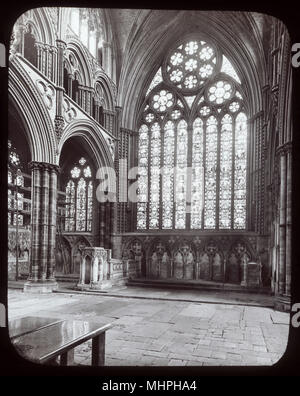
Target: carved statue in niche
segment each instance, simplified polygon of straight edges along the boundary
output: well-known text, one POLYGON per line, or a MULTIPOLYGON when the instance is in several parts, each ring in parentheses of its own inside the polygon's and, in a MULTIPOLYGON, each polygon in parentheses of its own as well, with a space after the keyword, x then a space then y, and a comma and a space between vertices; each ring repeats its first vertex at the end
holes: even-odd
POLYGON ((226 281, 229 283, 238 283, 240 282, 239 265, 238 259, 236 255, 232 252, 229 257, 227 262, 226 273, 226 281))
POLYGON ((150 277, 158 277, 159 271, 159 263, 157 253, 154 251, 151 257, 150 275, 150 277))
POLYGON ((177 279, 183 279, 184 271, 184 264, 182 254, 179 250, 175 253, 174 258, 174 278, 177 279))
POLYGON ((174 259, 174 277, 178 279, 193 279, 194 277, 194 256, 190 246, 188 242, 187 241, 183 241, 177 253, 175 254, 174 259))
POLYGON ((205 252, 203 252, 200 256, 199 275, 199 279, 208 280, 210 280, 210 264, 209 255, 205 252))
POLYGON ((215 281, 223 281, 222 260, 221 255, 217 252, 216 252, 213 258, 212 265, 212 279, 215 281))
POLYGON ((239 241, 234 247, 231 252, 227 263, 226 274, 226 280, 230 283, 239 283, 243 280, 244 276, 244 267, 250 259, 249 255, 244 244, 239 241))
POLYGON ((221 253, 219 253, 217 244, 211 239, 206 245, 204 251, 200 254, 198 274, 199 279, 214 281, 223 281, 223 259, 221 253))
POLYGON ((170 273, 170 261, 168 253, 165 251, 162 257, 161 264, 160 274, 160 278, 170 278, 171 274, 170 273))
MULTIPOLYGON (((166 263, 167 262, 162 260, 165 252, 166 252, 165 246, 160 242, 155 246, 154 251, 151 257, 151 276, 158 278, 161 276, 161 270, 162 266, 166 264, 166 263)), ((165 269, 164 272, 165 274, 165 269)))

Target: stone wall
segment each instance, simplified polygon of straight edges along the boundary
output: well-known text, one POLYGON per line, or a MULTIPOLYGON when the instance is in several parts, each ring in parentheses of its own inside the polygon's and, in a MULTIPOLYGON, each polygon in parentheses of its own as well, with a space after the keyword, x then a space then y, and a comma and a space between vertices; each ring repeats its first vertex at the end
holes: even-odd
POLYGON ((262 286, 270 286, 270 277, 268 245, 268 238, 262 237, 252 233, 220 233, 216 232, 198 233, 184 232, 180 233, 157 233, 126 233, 122 239, 122 258, 131 262, 131 267, 133 262, 140 263, 141 275, 149 278, 164 279, 171 278, 175 279, 200 280, 240 284, 243 279, 243 271, 244 265, 251 261, 262 265, 262 286))

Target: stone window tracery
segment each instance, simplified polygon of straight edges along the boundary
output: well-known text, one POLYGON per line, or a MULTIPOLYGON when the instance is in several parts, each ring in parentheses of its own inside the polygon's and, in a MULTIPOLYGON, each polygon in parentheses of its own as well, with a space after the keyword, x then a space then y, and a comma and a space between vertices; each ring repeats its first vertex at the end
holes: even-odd
POLYGON ((137 211, 137 230, 155 229, 246 229, 247 152, 247 117, 238 74, 229 59, 215 46, 201 39, 193 38, 184 41, 168 54, 149 85, 139 123, 139 148, 138 153, 139 181, 137 211))
POLYGON ((92 222, 93 200, 93 190, 92 171, 85 158, 83 156, 70 171, 71 178, 68 181, 65 188, 66 198, 65 223, 65 231, 70 232, 76 231, 87 232, 92 231, 92 222))

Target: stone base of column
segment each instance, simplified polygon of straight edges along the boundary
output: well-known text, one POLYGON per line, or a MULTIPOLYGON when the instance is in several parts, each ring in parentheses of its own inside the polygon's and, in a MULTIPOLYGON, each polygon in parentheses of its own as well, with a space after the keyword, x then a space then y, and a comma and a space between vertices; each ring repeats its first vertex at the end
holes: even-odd
POLYGON ((279 311, 286 312, 290 311, 291 307, 291 297, 287 295, 275 295, 274 302, 274 309, 279 311))
POLYGON ((24 285, 23 290, 24 292, 37 293, 50 293, 58 289, 58 283, 55 281, 27 281, 24 285))

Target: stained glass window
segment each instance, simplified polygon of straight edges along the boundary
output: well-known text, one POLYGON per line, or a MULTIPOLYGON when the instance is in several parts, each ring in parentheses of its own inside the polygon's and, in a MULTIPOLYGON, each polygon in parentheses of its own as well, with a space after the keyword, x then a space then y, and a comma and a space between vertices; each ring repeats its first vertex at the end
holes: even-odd
POLYGON ((66 194, 65 224, 65 231, 70 232, 78 231, 84 232, 92 230, 93 194, 93 189, 92 172, 90 167, 87 163, 86 159, 82 157, 74 167, 70 171, 71 179, 68 180, 65 190, 66 194))
POLYGON ((17 151, 10 141, 8 141, 8 224, 14 226, 18 225, 22 226, 24 221, 24 217, 22 211, 25 209, 24 204, 24 193, 22 192, 24 185, 24 178, 22 174, 22 166, 19 155, 17 151))
POLYGON ((141 111, 139 127, 139 149, 138 156, 139 178, 137 213, 137 230, 155 229, 246 229, 247 187, 247 118, 242 93, 241 80, 231 61, 224 55, 220 49, 202 39, 195 38, 184 41, 168 54, 149 85, 141 111))

